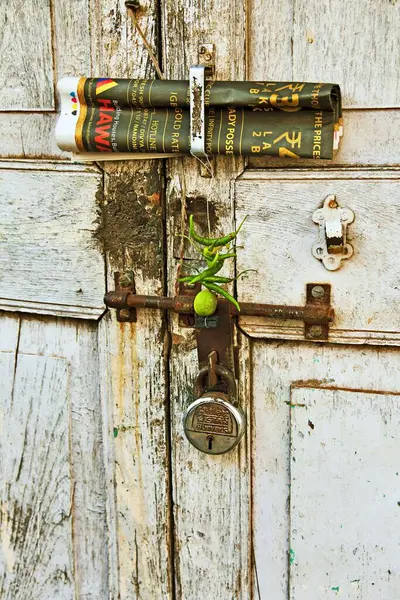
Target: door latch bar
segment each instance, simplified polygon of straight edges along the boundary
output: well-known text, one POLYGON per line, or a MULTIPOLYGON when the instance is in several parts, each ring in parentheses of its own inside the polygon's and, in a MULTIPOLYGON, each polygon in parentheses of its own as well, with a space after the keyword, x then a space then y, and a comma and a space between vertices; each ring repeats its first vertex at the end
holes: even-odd
MULTIPOLYGON (((331 288, 330 284, 311 283, 306 286, 306 304, 302 306, 281 305, 246 302, 240 302, 240 313, 234 305, 224 299, 218 299, 217 317, 219 311, 232 317, 237 316, 255 316, 286 320, 299 320, 304 322, 305 330, 305 338, 316 341, 328 340, 329 324, 333 321, 334 311, 330 304, 331 288)), ((131 287, 116 286, 118 288, 105 294, 104 301, 107 307, 117 309, 117 321, 136 321, 136 309, 150 309, 169 310, 182 316, 187 315, 193 316, 190 320, 185 319, 185 325, 194 328, 199 328, 194 318, 194 294, 177 295, 173 297, 141 295, 135 293, 131 287)), ((222 325, 217 323, 218 328, 222 325)))

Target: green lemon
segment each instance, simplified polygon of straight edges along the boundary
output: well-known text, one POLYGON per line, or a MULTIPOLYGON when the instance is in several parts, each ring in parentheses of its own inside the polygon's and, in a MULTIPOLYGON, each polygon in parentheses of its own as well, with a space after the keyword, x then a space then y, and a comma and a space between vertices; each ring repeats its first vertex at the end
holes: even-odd
POLYGON ((217 298, 215 294, 209 290, 206 289, 199 292, 196 296, 194 300, 194 310, 197 315, 204 317, 211 316, 215 311, 217 307, 217 298))

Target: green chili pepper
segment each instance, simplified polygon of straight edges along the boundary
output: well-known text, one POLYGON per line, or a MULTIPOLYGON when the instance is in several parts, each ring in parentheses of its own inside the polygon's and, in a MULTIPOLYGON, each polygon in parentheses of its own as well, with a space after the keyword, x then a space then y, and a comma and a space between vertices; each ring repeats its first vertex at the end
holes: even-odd
POLYGON ((240 307, 238 303, 234 297, 232 296, 222 288, 216 284, 203 281, 202 285, 211 291, 217 293, 221 295, 229 301, 234 304, 234 305, 240 313, 240 307))
POLYGON ((221 276, 215 276, 217 275, 213 276, 209 276, 205 278, 206 283, 207 282, 220 283, 230 283, 235 280, 234 279, 234 278, 225 277, 221 276))
POLYGON ((230 243, 236 237, 243 225, 243 224, 247 217, 247 214, 240 224, 237 230, 232 232, 229 234, 220 238, 215 238, 203 237, 197 234, 194 227, 193 215, 191 214, 189 218, 189 235, 191 239, 205 246, 214 248, 218 246, 224 246, 230 243))
POLYGON ((223 262, 222 261, 218 261, 213 267, 210 267, 206 269, 202 272, 192 278, 190 283, 202 282, 203 280, 209 276, 213 276, 214 275, 219 271, 220 271, 223 266, 223 262))
POLYGON ((213 249, 219 246, 224 246, 228 244, 236 238, 242 227, 247 217, 247 215, 246 215, 240 224, 238 228, 238 229, 223 237, 216 239, 213 244, 209 245, 209 249, 213 249))

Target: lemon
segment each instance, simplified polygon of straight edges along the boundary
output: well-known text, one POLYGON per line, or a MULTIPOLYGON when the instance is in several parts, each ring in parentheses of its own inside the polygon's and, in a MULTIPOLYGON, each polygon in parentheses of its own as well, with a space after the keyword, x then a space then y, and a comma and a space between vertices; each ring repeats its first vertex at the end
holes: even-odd
POLYGON ((211 316, 215 311, 217 307, 217 298, 215 294, 209 290, 206 289, 199 292, 196 296, 194 300, 194 310, 197 315, 204 317, 211 316))

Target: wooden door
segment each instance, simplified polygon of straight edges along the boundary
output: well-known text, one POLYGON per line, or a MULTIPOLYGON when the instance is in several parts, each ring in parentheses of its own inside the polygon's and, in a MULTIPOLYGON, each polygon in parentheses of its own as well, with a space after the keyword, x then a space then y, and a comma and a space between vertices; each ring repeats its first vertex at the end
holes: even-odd
MULTIPOLYGON (((136 324, 119 325, 103 304, 104 291, 113 286, 113 272, 135 269, 137 291, 153 295, 165 292, 162 182, 160 162, 101 165, 72 163, 69 154, 58 151, 53 134, 57 113, 56 80, 62 76, 110 73, 122 76, 151 76, 152 72, 121 2, 80 0, 70 3, 56 1, 3 3, 0 9, 2 96, 0 100, 0 214, 0 598, 6 600, 101 600, 123 598, 170 598, 172 589, 170 517, 170 486, 166 399, 167 377, 165 340, 167 336, 163 314, 140 315, 136 324)), ((143 4, 145 15, 143 25, 150 43, 154 44, 157 9, 151 2, 143 4)))
POLYGON ((139 21, 168 78, 187 78, 188 67, 197 62, 200 43, 216 44, 216 78, 339 82, 344 93, 345 134, 343 147, 333 163, 223 158, 215 160, 215 178, 202 178, 195 158, 85 166, 55 148, 53 131, 58 107, 53 85, 63 75, 150 77, 155 74, 121 2, 113 0, 53 2, 10 3, 2 8, 2 73, 5 84, 0 102, 1 142, 0 306, 1 438, 0 599, 150 600, 251 599, 396 598, 400 587, 397 536, 400 494, 397 433, 399 418, 399 345, 397 232, 399 227, 399 84, 397 79, 399 4, 383 1, 326 2, 238 0, 141 2, 139 21), (247 436, 233 453, 217 457, 204 456, 189 445, 182 431, 182 416, 193 395, 193 382, 198 369, 194 332, 180 327, 176 316, 139 310, 137 323, 118 324, 102 303, 103 291, 113 288, 113 272, 134 271, 138 294, 174 294, 180 260, 193 257, 181 236, 191 212, 205 226, 209 212, 212 227, 227 232, 248 213, 237 268, 257 267, 258 275, 238 284, 238 299, 302 305, 306 282, 330 283, 336 316, 328 343, 306 343, 298 323, 241 319, 236 334, 240 402, 249 415, 247 436), (310 254, 317 233, 311 214, 330 192, 356 213, 348 232, 356 253, 338 272, 330 273, 310 254))
POLYGON ((249 215, 240 237, 245 249, 238 252, 237 269, 256 268, 259 273, 237 282, 238 300, 295 305, 305 304, 306 283, 330 283, 336 316, 327 343, 306 343, 302 324, 241 317, 238 328, 240 401, 248 413, 248 435, 236 452, 221 458, 201 455, 187 444, 180 425, 197 367, 194 334, 182 330, 174 318, 170 370, 176 597, 181 598, 271 598, 275 600, 317 600, 336 597, 360 599, 395 598, 400 588, 400 563, 392 549, 398 548, 399 493, 397 425, 400 417, 399 302, 400 267, 396 254, 399 220, 399 92, 397 75, 399 6, 391 2, 326 2, 284 1, 214 2, 206 7, 182 2, 164 2, 165 68, 170 78, 185 77, 190 64, 196 62, 199 42, 215 42, 217 79, 327 81, 340 83, 344 96, 344 135, 342 148, 333 162, 273 159, 215 160, 215 179, 202 179, 194 161, 168 161, 169 271, 170 293, 175 290, 175 273, 181 257, 191 258, 190 249, 171 236, 183 228, 190 212, 206 224, 207 201, 213 227, 225 231, 249 215), (357 217, 348 230, 355 255, 336 272, 327 271, 311 254, 318 232, 311 216, 329 194, 336 194, 339 203, 352 209, 357 217))

